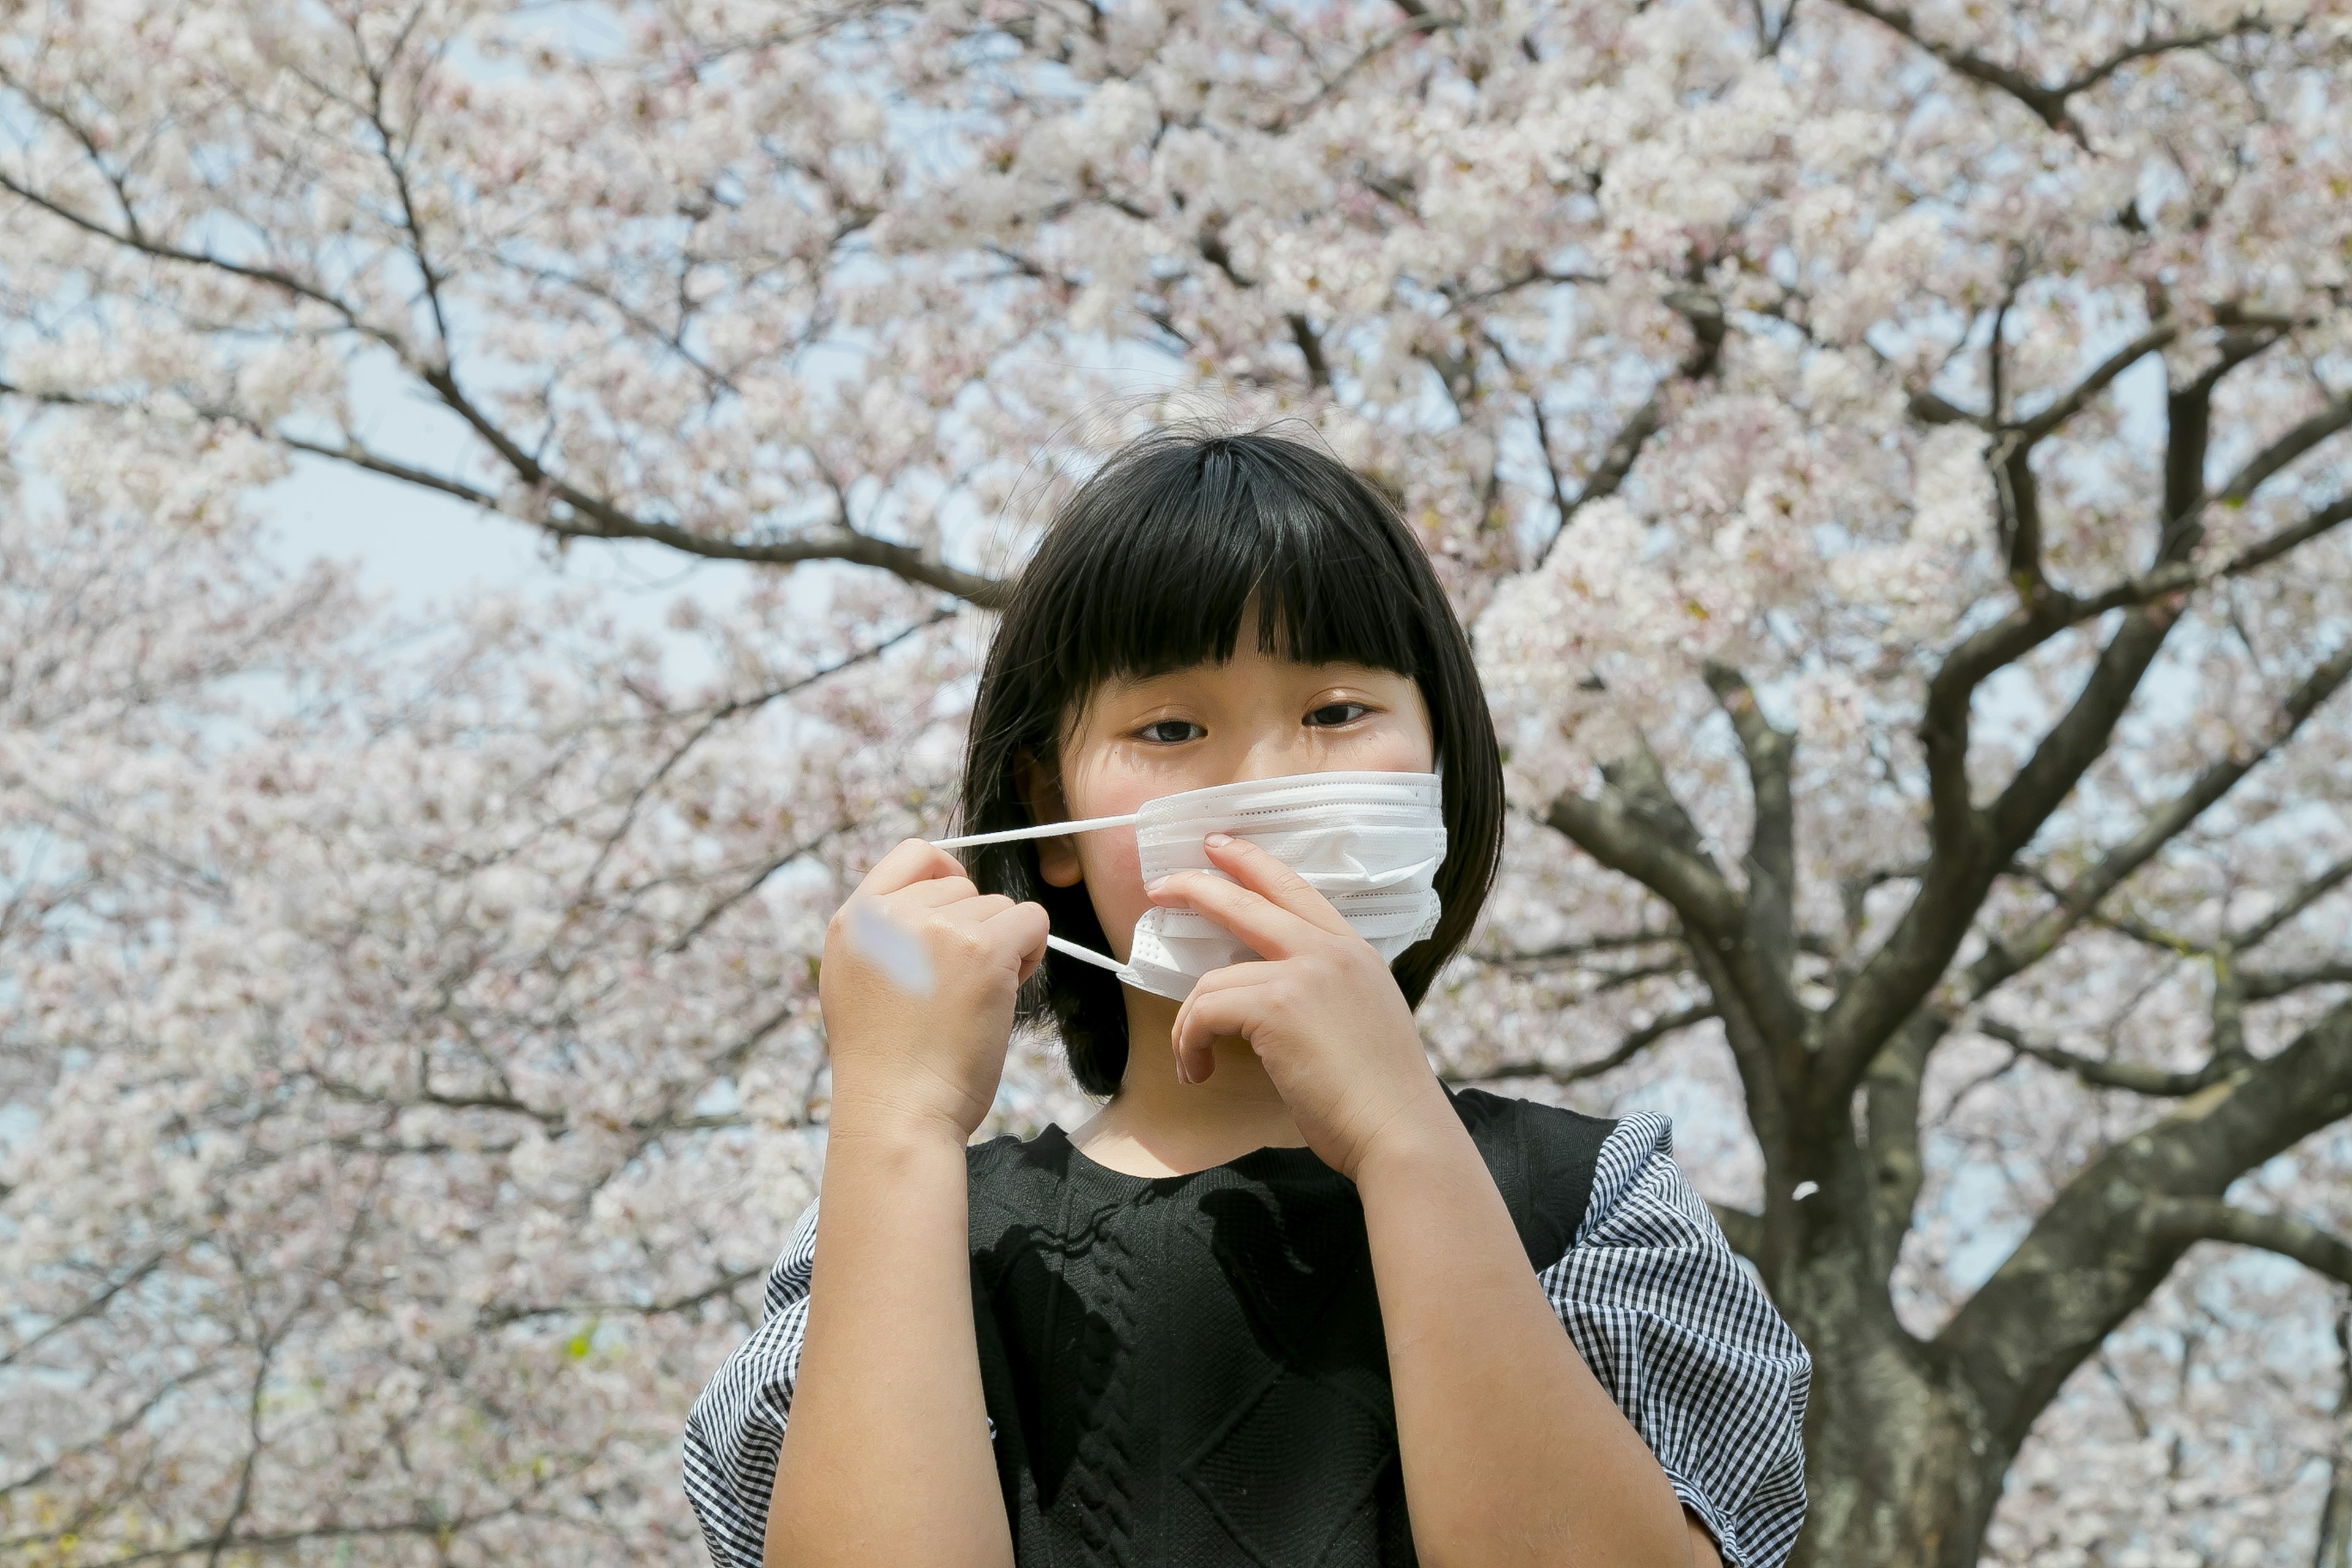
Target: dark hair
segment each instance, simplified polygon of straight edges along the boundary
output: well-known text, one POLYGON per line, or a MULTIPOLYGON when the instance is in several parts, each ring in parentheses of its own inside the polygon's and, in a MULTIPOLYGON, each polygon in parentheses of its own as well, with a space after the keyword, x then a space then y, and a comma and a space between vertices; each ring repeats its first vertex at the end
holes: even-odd
MULTIPOLYGON (((1502 848, 1503 795, 1499 752, 1467 640, 1422 548, 1383 494, 1324 450, 1264 432, 1205 435, 1163 430, 1128 445, 1062 505, 1010 597, 983 667, 970 729, 960 832, 982 833, 1030 825, 1015 771, 1023 752, 1056 769, 1065 729, 1102 681, 1144 678, 1234 656, 1246 603, 1256 595, 1256 647, 1306 663, 1349 662, 1413 678, 1425 697, 1441 768, 1448 851, 1435 879, 1444 910, 1433 933, 1393 960, 1391 970, 1413 1006, 1468 934, 1495 878, 1502 848)), ((1077 1082, 1093 1094, 1115 1093, 1127 1063, 1127 1013, 1116 975, 1051 952, 1020 1000, 1023 1020, 1054 1016, 1077 1082)), ((1044 904, 1057 935, 1108 952, 1085 884, 1058 889, 1043 882, 1033 841, 971 847, 961 852, 979 889, 1044 904)))

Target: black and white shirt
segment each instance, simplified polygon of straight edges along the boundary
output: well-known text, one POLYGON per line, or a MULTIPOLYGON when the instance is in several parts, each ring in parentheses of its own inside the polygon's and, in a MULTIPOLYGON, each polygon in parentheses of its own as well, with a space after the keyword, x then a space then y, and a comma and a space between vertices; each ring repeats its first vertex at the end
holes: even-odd
MULTIPOLYGON (((1706 1526, 1731 1568, 1777 1568, 1790 1552, 1805 1510, 1801 1436, 1811 1367, 1808 1353, 1727 1245, 1706 1206, 1671 1160, 1671 1125, 1664 1117, 1640 1112, 1610 1123, 1468 1089, 1455 1098, 1468 1120, 1475 1103, 1497 1127, 1513 1121, 1555 1129, 1565 1117, 1593 1130, 1583 1161, 1591 1184, 1568 1246, 1530 1240, 1531 1258, 1551 1258, 1538 1275, 1569 1337, 1660 1461, 1676 1494, 1706 1526)), ((685 1486, 719 1568, 760 1568, 769 1500, 806 1325, 817 1214, 814 1203, 800 1216, 767 1282, 765 1322, 719 1370, 689 1413, 685 1441, 685 1486)), ((1213 1172, 1176 1178, 1125 1177, 1091 1166, 1092 1179, 1110 1184, 1104 1203, 1169 1194, 1202 1176, 1245 1187, 1280 1183, 1318 1163, 1307 1151, 1267 1149, 1213 1172)), ((978 1214, 982 1169, 1015 1159, 1030 1169, 1057 1152, 1061 1180, 1088 1168, 1056 1127, 1026 1144, 1006 1139, 975 1149, 975 1282, 984 1278, 982 1237, 997 1225, 978 1214)), ((983 1312, 983 1361, 1001 1468, 1013 1470, 1002 1446, 1023 1440, 1003 1429, 1013 1407, 994 1384, 1021 1373, 1017 1327, 1004 1330, 1004 1371, 990 1360, 997 1336, 983 1312)), ((1033 1495, 1006 1481, 1018 1539, 1025 1517, 1033 1534, 1051 1528, 1033 1495)), ((1517 1216, 1527 1210, 1512 1191, 1501 1136, 1474 1127, 1517 1216)), ((1246 1524, 1206 1502, 1238 1546, 1232 1560, 1281 1560, 1250 1546, 1246 1524)), ((1065 1375, 1049 1351, 1033 1375, 1065 1375)), ((1538 1223, 1519 1217, 1523 1238, 1548 1235, 1538 1223)), ((1302 1484, 1290 1496, 1316 1495, 1329 1488, 1302 1484)), ((1364 1562, 1394 1560, 1369 1545, 1364 1562)), ((1367 1518, 1358 1533, 1390 1528, 1367 1518)), ((1154 1430, 1173 1418, 1153 1412, 1154 1430)))

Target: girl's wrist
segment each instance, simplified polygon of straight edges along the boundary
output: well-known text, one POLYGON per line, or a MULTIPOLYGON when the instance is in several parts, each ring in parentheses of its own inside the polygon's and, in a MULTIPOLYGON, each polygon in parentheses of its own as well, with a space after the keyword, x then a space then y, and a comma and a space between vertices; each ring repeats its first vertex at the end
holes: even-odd
POLYGON ((1370 1182, 1426 1171, 1433 1165, 1459 1160, 1465 1152, 1475 1160, 1477 1152, 1459 1117, 1433 1077, 1429 1080, 1428 1092, 1390 1118, 1366 1142, 1356 1157, 1354 1169, 1347 1173, 1361 1188, 1370 1182))
POLYGON ((970 1142, 970 1131, 947 1113, 908 1106, 885 1098, 837 1093, 827 1123, 827 1143, 914 1151, 946 1148, 961 1151, 970 1142))

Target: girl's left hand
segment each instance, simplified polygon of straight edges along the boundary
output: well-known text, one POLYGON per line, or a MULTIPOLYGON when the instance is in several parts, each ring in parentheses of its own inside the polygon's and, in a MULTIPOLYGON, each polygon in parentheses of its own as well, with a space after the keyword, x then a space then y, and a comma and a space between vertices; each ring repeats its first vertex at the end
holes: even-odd
POLYGON ((1187 904, 1264 956, 1203 974, 1181 1007, 1171 1036, 1180 1072, 1189 1083, 1204 1080, 1213 1069, 1213 1040, 1235 1036, 1250 1042, 1311 1148, 1327 1164, 1353 1180, 1366 1155, 1383 1137, 1409 1134, 1433 1114, 1454 1120, 1428 1060, 1412 1015, 1385 961, 1310 884, 1269 852, 1248 840, 1213 833, 1204 840, 1211 861, 1234 881, 1200 871, 1173 872, 1147 889, 1157 904, 1187 904))

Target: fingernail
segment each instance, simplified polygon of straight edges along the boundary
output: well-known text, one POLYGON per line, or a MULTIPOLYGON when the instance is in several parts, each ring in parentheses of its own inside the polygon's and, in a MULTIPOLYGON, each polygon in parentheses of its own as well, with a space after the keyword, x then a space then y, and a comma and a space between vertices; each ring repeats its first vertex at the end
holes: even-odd
POLYGON ((1145 884, 1146 893, 1155 895, 1170 881, 1170 877, 1164 875, 1151 879, 1145 884))
POLYGON ((1231 835, 1222 832, 1211 832, 1204 837, 1203 842, 1206 847, 1213 848, 1225 847, 1234 841, 1231 835))

